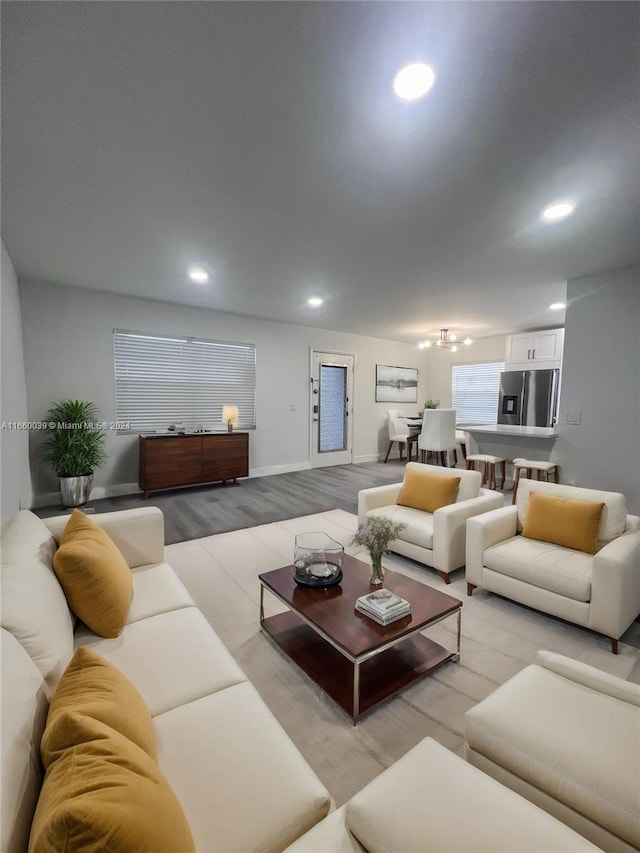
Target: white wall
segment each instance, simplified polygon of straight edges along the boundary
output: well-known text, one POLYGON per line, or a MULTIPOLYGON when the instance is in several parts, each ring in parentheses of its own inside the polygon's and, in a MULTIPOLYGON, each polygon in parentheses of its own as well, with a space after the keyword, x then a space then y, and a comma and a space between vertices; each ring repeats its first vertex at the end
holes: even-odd
MULTIPOLYGON (((439 400, 441 408, 449 408, 451 404, 451 367, 455 364, 470 364, 503 361, 505 354, 505 336, 494 336, 476 340, 468 347, 461 347, 456 353, 449 350, 441 350, 434 347, 426 350, 427 364, 427 383, 425 400, 429 398, 439 400)), ((420 398, 422 405, 425 401, 420 398)))
MULTIPOLYGON (((21 312, 18 283, 13 265, 3 241, 1 247, 0 285, 1 313, 1 418, 4 425, 10 422, 24 422, 28 420, 21 312)), ((32 494, 29 466, 28 434, 27 430, 14 430, 5 428, 0 432, 1 480, 0 484, 1 498, 1 524, 5 523, 16 510, 30 507, 32 494)))
POLYGON ((572 280, 568 281, 563 368, 559 423, 560 436, 554 447, 553 457, 559 464, 562 481, 590 487, 624 492, 629 513, 640 514, 640 266, 572 280), (581 412, 581 424, 577 426, 566 424, 566 412, 581 412))
MULTIPOLYGON (((252 474, 274 473, 309 467, 310 348, 352 352, 356 355, 354 395, 354 462, 376 460, 387 448, 386 412, 390 404, 375 403, 375 363, 419 368, 418 402, 426 400, 425 354, 412 345, 280 323, 63 286, 31 282, 20 282, 25 343, 25 357, 30 419, 43 419, 52 402, 65 398, 90 399, 98 405, 103 421, 115 420, 115 395, 112 334, 114 328, 192 335, 224 340, 254 343, 257 348, 257 429, 250 433, 250 467, 252 474)), ((138 436, 109 434, 107 440, 108 463, 94 475, 94 497, 130 491, 138 486, 138 436)), ((51 501, 58 486, 55 477, 38 458, 37 447, 42 435, 33 433, 31 452, 34 489, 37 503, 51 501)))

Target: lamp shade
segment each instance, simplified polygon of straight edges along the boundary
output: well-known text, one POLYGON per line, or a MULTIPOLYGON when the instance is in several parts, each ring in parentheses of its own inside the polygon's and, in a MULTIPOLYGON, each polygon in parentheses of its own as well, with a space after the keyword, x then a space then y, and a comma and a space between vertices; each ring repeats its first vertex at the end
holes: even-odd
POLYGON ((233 422, 237 421, 239 412, 238 411, 238 407, 233 405, 224 405, 222 412, 222 420, 226 422, 233 422))

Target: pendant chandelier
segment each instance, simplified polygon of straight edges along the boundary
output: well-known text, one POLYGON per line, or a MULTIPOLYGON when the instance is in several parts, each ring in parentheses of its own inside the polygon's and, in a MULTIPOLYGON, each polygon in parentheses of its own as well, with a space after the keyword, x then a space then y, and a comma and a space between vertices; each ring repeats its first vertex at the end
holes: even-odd
POLYGON ((462 341, 458 341, 457 335, 455 333, 449 334, 449 329, 441 329, 440 334, 440 339, 433 344, 432 342, 427 340, 419 343, 418 345, 420 349, 430 348, 432 346, 438 347, 456 352, 460 346, 469 346, 472 342, 471 338, 467 338, 462 341))

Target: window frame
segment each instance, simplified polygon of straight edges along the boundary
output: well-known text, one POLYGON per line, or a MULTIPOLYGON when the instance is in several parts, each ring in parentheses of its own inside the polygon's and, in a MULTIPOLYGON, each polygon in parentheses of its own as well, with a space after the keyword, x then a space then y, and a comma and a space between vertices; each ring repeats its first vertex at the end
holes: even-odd
POLYGON ((113 350, 116 420, 118 433, 129 434, 163 432, 173 423, 183 424, 187 432, 197 431, 207 425, 206 431, 224 431, 226 426, 222 420, 222 405, 238 405, 239 417, 233 428, 240 430, 252 430, 256 428, 257 346, 251 343, 211 339, 198 336, 176 335, 128 329, 113 328, 113 350), (153 397, 153 385, 157 386, 159 394, 154 401, 155 414, 143 417, 136 409, 135 395, 132 390, 137 382, 145 385, 146 398, 153 397), (229 370, 239 389, 232 392, 220 388, 220 376, 225 370, 229 370), (145 358, 135 362, 136 347, 150 362, 156 354, 159 363, 156 374, 151 370, 145 375, 145 358), (137 343, 132 342, 127 354, 127 339, 137 339, 137 343), (189 387, 187 377, 193 376, 193 386, 189 387), (237 349, 244 350, 245 364, 237 349), (161 372, 163 362, 169 375, 161 372), (246 373, 247 382, 242 383, 242 373, 246 373), (163 353, 162 341, 168 342, 163 353), (228 360, 225 365, 225 349, 228 360))
MULTIPOLYGON (((505 363, 503 359, 478 362, 466 362, 451 365, 451 402, 452 408, 456 409, 456 418, 457 422, 480 424, 496 423, 499 399, 500 375, 505 369, 505 363), (486 407, 480 408, 480 412, 474 412, 468 413, 468 404, 456 404, 456 394, 464 393, 464 389, 456 388, 456 384, 460 384, 461 377, 456 377, 456 371, 463 371, 478 368, 487 368, 494 365, 498 369, 494 371, 496 379, 495 396, 495 407, 490 415, 486 407)), ((480 392, 485 396, 489 389, 493 394, 493 388, 485 389, 480 392)))

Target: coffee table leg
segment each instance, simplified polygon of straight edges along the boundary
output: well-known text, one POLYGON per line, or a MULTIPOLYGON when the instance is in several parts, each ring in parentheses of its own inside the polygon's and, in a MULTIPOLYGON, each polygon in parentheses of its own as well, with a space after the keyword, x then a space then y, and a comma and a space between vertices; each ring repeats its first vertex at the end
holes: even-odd
POLYGON ((260 604, 259 619, 261 625, 264 620, 264 588, 263 584, 260 584, 260 604))
POLYGON ((356 661, 353 666, 353 716, 354 724, 359 715, 359 701, 360 679, 359 663, 356 661))
POLYGON ((457 612, 457 651, 455 655, 452 659, 455 662, 459 662, 460 658, 461 638, 461 608, 459 608, 457 612))

